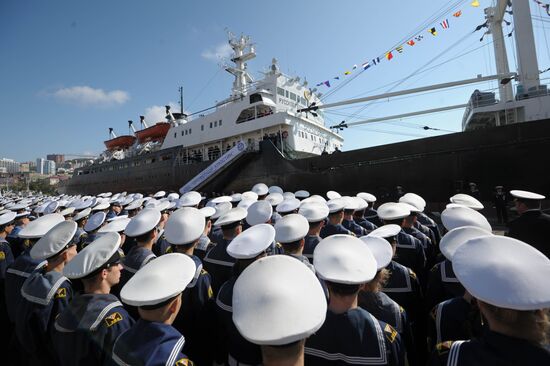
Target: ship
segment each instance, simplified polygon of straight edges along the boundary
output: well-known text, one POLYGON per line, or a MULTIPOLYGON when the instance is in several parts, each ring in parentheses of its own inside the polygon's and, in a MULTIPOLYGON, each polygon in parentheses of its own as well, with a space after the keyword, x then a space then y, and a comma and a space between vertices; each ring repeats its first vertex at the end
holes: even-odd
POLYGON ((550 96, 546 86, 540 83, 538 63, 528 2, 498 0, 494 6, 485 9, 487 27, 493 39, 496 69, 495 75, 458 81, 326 104, 321 101, 321 94, 298 77, 292 77, 281 72, 275 58, 261 80, 253 80, 247 69, 247 62, 256 57, 255 48, 249 37, 230 34, 229 43, 233 51, 230 64, 224 69, 235 77, 230 96, 196 117, 182 113, 173 113, 167 105, 166 119, 149 127, 141 116, 143 130, 135 131, 133 143, 111 145, 92 165, 76 169, 72 177, 60 189, 64 194, 96 194, 107 191, 152 193, 161 190, 186 192, 191 189, 211 194, 247 191, 257 182, 280 186, 290 191, 306 189, 312 193, 324 194, 327 190, 336 190, 343 194, 366 190, 388 201, 398 187, 421 194, 429 202, 436 202, 457 192, 467 191, 469 183, 474 181, 486 198, 497 184, 510 189, 517 187, 547 194, 550 190, 550 182, 543 170, 550 162, 547 150, 550 145, 550 96), (339 106, 481 82, 487 80, 499 80, 499 93, 475 90, 466 104, 331 126, 325 124, 323 110, 339 106), (344 140, 339 131, 354 125, 441 111, 464 108, 461 132, 342 152, 344 140), (518 71, 510 72, 502 28, 503 16, 509 6, 514 7, 508 12, 513 14, 518 63, 518 71), (514 91, 512 81, 517 83, 514 91))

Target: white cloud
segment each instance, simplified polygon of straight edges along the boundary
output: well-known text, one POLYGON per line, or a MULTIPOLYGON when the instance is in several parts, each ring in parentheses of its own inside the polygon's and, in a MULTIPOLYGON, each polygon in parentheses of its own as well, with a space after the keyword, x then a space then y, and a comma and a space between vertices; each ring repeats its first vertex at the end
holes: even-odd
POLYGON ((120 90, 106 91, 102 89, 96 89, 89 86, 72 86, 74 87, 63 88, 59 89, 52 93, 54 97, 61 101, 87 106, 100 106, 121 105, 128 101, 131 98, 127 92, 120 90))
MULTIPOLYGON (((166 115, 165 106, 155 105, 146 108, 144 113, 145 119, 149 126, 155 123, 162 121, 166 121, 165 117, 166 115)), ((172 112, 179 112, 180 108, 178 104, 173 102, 168 103, 170 106, 172 112)))
POLYGON ((228 43, 224 43, 212 48, 208 49, 202 52, 201 56, 207 60, 218 61, 222 60, 231 56, 232 52, 232 50, 229 44, 228 43))

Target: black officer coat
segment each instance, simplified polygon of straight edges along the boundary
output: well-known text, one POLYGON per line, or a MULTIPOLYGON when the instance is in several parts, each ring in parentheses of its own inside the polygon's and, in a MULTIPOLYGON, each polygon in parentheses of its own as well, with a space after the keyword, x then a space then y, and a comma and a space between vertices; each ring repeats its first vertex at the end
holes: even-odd
POLYGON ((29 356, 29 363, 56 364, 56 356, 52 349, 51 336, 55 319, 68 305, 74 294, 69 280, 60 273, 54 271, 46 272, 42 269, 36 271, 27 278, 21 289, 22 298, 17 309, 16 320, 16 334, 22 350, 29 356))
POLYGON ((530 210, 525 212, 517 218, 509 222, 509 231, 507 235, 513 238, 526 242, 534 247, 550 258, 550 242, 548 239, 550 232, 550 215, 545 214, 538 210, 530 210))
POLYGON ((431 309, 436 305, 444 301, 456 297, 461 297, 464 293, 464 288, 455 275, 452 267, 452 263, 447 259, 435 265, 430 271, 428 281, 426 293, 426 299, 427 309, 431 309))
POLYGON ((83 365, 103 365, 111 362, 112 348, 119 335, 128 329, 134 324, 134 320, 130 317, 117 297, 111 294, 82 294, 76 296, 59 316, 54 324, 55 330, 52 336, 52 340, 60 365, 64 366, 83 365))
POLYGON ((162 366, 166 365, 185 366, 192 366, 193 363, 182 351, 185 341, 184 336, 178 332, 175 328, 170 325, 158 322, 151 322, 140 319, 130 328, 119 336, 113 348, 112 357, 116 364, 121 365, 162 366))
POLYGON ((353 364, 396 365, 404 365, 404 349, 400 335, 392 326, 378 320, 372 315, 362 308, 355 308, 341 314, 336 314, 329 310, 324 323, 318 331, 306 340, 305 351, 305 364, 314 365, 349 365, 353 364))
POLYGON ((445 342, 437 345, 429 364, 431 366, 484 366, 495 365, 501 366, 538 365, 550 365, 550 350, 541 347, 523 339, 508 336, 487 330, 480 339, 465 341, 445 342))

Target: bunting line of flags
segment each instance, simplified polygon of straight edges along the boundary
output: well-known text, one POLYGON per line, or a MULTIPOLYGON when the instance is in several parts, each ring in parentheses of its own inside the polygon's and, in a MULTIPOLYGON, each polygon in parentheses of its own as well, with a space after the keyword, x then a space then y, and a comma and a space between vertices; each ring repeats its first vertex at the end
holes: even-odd
POLYGON ((549 15, 550 17, 550 4, 547 4, 541 1, 537 0, 532 0, 536 3, 543 8, 544 8, 548 16, 549 15))
MULTIPOLYGON (((419 34, 402 44, 384 53, 384 56, 377 57, 373 59, 365 61, 359 65, 354 64, 350 71, 349 69, 344 71, 343 74, 337 75, 330 79, 317 83, 316 86, 322 86, 331 87, 331 80, 339 80, 343 77, 347 77, 355 72, 355 70, 364 71, 379 64, 382 58, 388 61, 393 59, 396 53, 401 54, 405 52, 405 45, 412 47, 416 45, 424 39, 424 34, 419 34)), ((442 31, 450 29, 451 23, 447 17, 438 23, 440 24, 428 28, 426 32, 430 33, 434 37, 438 35, 438 28, 442 31)), ((462 16, 462 10, 458 10, 451 15, 456 19, 462 16)), ((475 0, 470 5, 474 7, 479 7, 479 2, 475 0)), ((535 2, 540 3, 540 0, 534 0, 535 2)))

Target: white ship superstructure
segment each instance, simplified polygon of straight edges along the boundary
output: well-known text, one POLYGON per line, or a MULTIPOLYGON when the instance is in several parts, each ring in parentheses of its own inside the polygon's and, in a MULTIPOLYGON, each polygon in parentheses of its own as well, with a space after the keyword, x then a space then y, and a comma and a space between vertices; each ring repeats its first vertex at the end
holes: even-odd
POLYGON ((247 71, 246 62, 255 57, 255 50, 248 37, 242 36, 238 38, 232 37, 229 42, 234 52, 231 60, 235 66, 227 66, 225 70, 235 76, 232 92, 229 98, 218 103, 213 112, 188 121, 184 119, 175 119, 165 138, 161 149, 183 146, 183 158, 191 161, 204 160, 214 160, 241 140, 245 141, 249 147, 257 147, 260 140, 271 139, 281 152, 290 157, 299 157, 329 153, 342 148, 343 138, 325 126, 323 115, 319 113, 297 113, 297 109, 304 108, 313 103, 320 104, 319 95, 311 92, 306 81, 301 81, 299 77, 292 78, 280 72, 275 58, 262 80, 254 81, 247 71))

